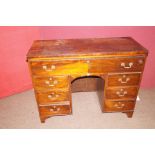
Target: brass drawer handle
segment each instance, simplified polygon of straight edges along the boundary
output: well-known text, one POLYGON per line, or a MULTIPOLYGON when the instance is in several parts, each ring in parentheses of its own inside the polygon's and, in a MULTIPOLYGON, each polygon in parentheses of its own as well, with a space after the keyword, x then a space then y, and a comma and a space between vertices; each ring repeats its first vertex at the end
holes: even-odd
POLYGON ((51 71, 56 69, 56 66, 55 65, 51 65, 49 69, 46 65, 43 65, 42 68, 47 71, 51 71))
POLYGON ((140 59, 138 62, 140 63, 138 64, 143 64, 143 60, 140 59))
POLYGON ((120 97, 122 97, 126 95, 127 93, 127 91, 124 91, 122 88, 121 90, 116 92, 116 94, 120 97))
POLYGON ((128 65, 126 65, 123 61, 121 64, 121 67, 125 67, 123 68, 128 69, 132 67, 133 66, 133 62, 128 63, 128 65))
POLYGON ((127 83, 130 79, 131 78, 126 78, 126 75, 123 75, 123 77, 118 79, 119 82, 123 83, 127 83), (124 80, 123 81, 123 79, 124 79, 124 80))
POLYGON ((55 106, 54 106, 51 108, 50 109, 51 112, 56 112, 60 111, 60 110, 59 106, 58 108, 55 106))
POLYGON ((48 95, 49 100, 50 99, 55 97, 59 97, 59 94, 52 93, 48 95))
POLYGON ((86 60, 86 63, 89 64, 90 62, 90 60, 86 60))
POLYGON ((119 108, 119 109, 124 107, 126 105, 124 103, 120 104, 115 103, 114 106, 114 107, 119 108))
POLYGON ((56 85, 53 84, 49 84, 48 86, 52 87, 56 85))
POLYGON ((56 85, 58 82, 57 80, 54 80, 52 84, 50 84, 50 81, 46 80, 45 83, 46 84, 49 86, 53 86, 52 87, 56 85))

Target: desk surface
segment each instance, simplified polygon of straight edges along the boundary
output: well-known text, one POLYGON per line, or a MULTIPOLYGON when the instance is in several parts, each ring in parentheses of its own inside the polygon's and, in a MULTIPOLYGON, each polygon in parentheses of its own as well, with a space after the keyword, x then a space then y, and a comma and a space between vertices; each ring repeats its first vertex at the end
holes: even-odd
POLYGON ((118 37, 114 38, 102 38, 82 39, 73 39, 53 40, 38 40, 34 41, 27 55, 27 57, 31 58, 36 57, 49 57, 68 56, 78 56, 101 55, 117 55, 132 54, 130 55, 139 54, 147 54, 147 50, 143 47, 137 42, 133 39, 129 37, 124 37, 116 38, 118 37))

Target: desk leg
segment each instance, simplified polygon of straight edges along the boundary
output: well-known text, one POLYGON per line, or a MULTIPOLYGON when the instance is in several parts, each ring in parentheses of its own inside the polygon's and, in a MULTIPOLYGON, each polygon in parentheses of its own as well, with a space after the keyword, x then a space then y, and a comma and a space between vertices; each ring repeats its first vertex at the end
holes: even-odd
POLYGON ((124 112, 122 113, 126 113, 126 114, 128 118, 132 118, 133 114, 133 111, 129 112, 124 112))
POLYGON ((40 118, 41 123, 45 123, 45 119, 47 118, 41 117, 40 118))

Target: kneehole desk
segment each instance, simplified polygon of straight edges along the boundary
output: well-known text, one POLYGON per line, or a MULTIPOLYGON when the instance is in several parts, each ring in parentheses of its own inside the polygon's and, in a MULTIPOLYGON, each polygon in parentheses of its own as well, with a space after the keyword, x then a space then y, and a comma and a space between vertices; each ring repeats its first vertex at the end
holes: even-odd
POLYGON ((39 112, 41 122, 45 122, 46 119, 52 116, 72 114, 72 92, 83 91, 89 91, 98 90, 102 112, 121 112, 127 114, 128 117, 132 117, 141 80, 148 51, 132 38, 128 37, 123 37, 119 38, 104 38, 76 39, 54 40, 38 40, 34 41, 27 55, 27 59, 29 67, 39 112))

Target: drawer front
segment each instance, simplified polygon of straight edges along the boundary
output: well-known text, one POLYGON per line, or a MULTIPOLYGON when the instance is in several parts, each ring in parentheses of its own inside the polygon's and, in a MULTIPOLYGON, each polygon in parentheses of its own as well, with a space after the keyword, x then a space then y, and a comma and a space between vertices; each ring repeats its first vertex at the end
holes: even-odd
POLYGON ((34 75, 41 75, 45 76, 56 75, 67 75, 80 73, 78 74, 84 74, 88 73, 88 65, 87 61, 78 61, 66 60, 65 62, 59 61, 48 61, 34 62, 30 62, 30 64, 33 76, 34 75))
POLYGON ((40 114, 44 116, 47 116, 50 115, 48 116, 53 115, 59 115, 70 114, 71 112, 71 107, 68 105, 53 105, 51 106, 41 106, 39 107, 40 113, 40 114))
POLYGON ((137 97, 138 89, 138 87, 123 87, 119 88, 119 87, 117 88, 107 88, 106 93, 106 98, 109 99, 127 99, 131 98, 133 99, 137 97))
POLYGON ((69 92, 67 91, 51 91, 49 92, 44 93, 42 92, 36 92, 36 96, 39 103, 43 105, 44 104, 52 103, 52 101, 54 105, 54 102, 64 101, 68 101, 69 99, 69 92))
POLYGON ((34 86, 36 90, 41 90, 39 91, 44 90, 51 89, 49 90, 54 89, 68 89, 69 85, 69 82, 68 77, 62 76, 53 76, 49 77, 33 77, 34 86))
POLYGON ((91 60, 89 63, 89 72, 96 73, 102 73, 106 72, 104 73, 115 72, 123 72, 142 71, 144 66, 144 58, 114 58, 112 59, 107 59, 95 60, 91 60))
POLYGON ((79 74, 96 73, 100 73, 119 72, 123 72, 142 71, 144 66, 144 61, 145 61, 144 57, 139 58, 119 58, 115 57, 115 58, 108 59, 84 60, 76 60, 56 61, 46 61, 34 62, 30 62, 30 65, 32 72, 33 75, 41 75, 45 76, 56 75, 62 75, 79 74))
POLYGON ((141 74, 118 74, 116 75, 109 75, 108 78, 108 86, 128 86, 135 85, 139 85, 140 79, 141 74))
POLYGON ((125 111, 134 110, 135 105, 135 101, 107 101, 109 100, 105 101, 104 110, 106 112, 118 112, 125 111))

